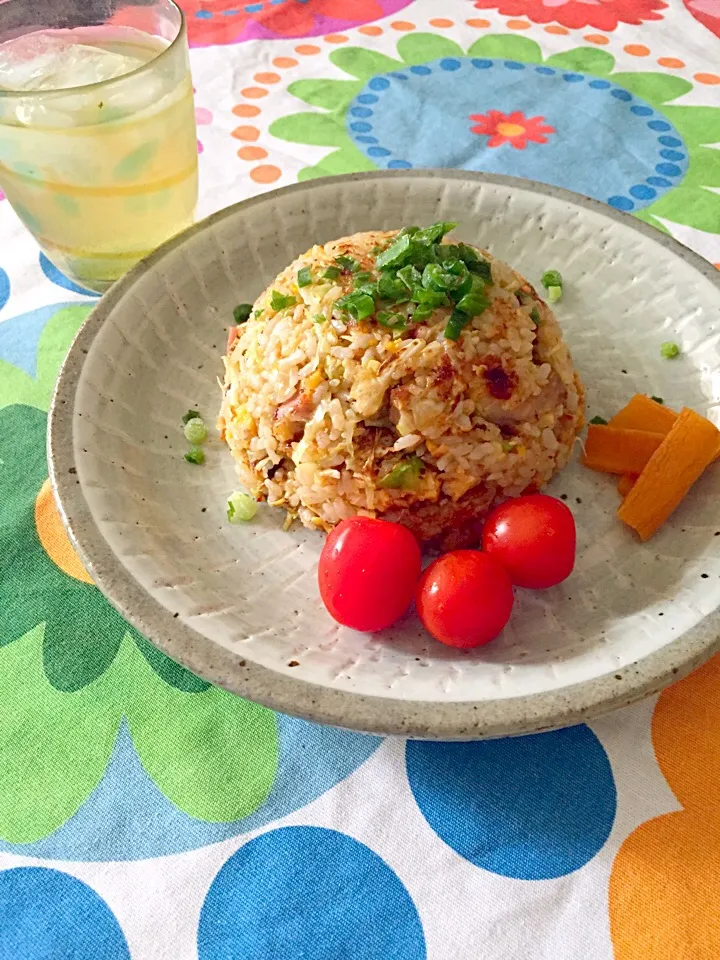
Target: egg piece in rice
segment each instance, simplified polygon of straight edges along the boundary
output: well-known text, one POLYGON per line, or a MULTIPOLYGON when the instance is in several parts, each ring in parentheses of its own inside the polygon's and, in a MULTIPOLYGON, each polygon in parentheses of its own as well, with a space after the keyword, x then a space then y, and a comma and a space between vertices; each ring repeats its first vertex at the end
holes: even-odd
POLYGON ((258 298, 248 321, 230 330, 219 424, 244 486, 258 499, 283 508, 307 526, 327 531, 343 519, 359 513, 401 522, 424 541, 439 541, 445 548, 466 542, 473 524, 498 500, 541 489, 567 462, 583 422, 583 389, 554 314, 524 278, 482 249, 439 239, 454 223, 430 228, 356 234, 310 249, 286 268, 258 298))

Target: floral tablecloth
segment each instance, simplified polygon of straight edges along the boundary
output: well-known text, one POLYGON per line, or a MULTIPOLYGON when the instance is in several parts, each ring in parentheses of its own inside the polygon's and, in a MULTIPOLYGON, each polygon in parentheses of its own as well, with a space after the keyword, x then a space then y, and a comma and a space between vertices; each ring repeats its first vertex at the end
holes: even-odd
MULTIPOLYGON (((94 301, 46 262, 5 201, 0 203, 0 959, 166 960, 423 960, 716 960, 720 955, 720 658, 652 700, 587 725, 531 737, 469 744, 405 743, 324 728, 273 713, 209 686, 157 652, 105 603, 66 540, 49 490, 44 442, 49 398, 63 354, 94 301)), ((203 214, 272 186, 355 170, 441 166, 517 174, 590 194, 667 232, 712 261, 720 260, 720 0, 284 0, 186 0, 196 95, 203 214)))

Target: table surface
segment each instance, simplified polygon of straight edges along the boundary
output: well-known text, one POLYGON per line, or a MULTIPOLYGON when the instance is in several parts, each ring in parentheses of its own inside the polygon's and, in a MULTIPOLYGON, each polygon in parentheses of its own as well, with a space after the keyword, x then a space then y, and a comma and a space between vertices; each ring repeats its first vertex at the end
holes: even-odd
MULTIPOLYGON (((273 713, 207 685, 155 651, 107 606, 65 539, 49 489, 44 441, 49 398, 62 356, 95 299, 52 269, 6 203, 0 201, 0 959, 335 960, 576 960, 718 960, 720 927, 716 891, 720 876, 720 658, 652 700, 586 725, 538 736, 469 744, 404 743, 324 728, 273 713)), ((511 173, 587 192, 658 227, 716 263, 720 257, 720 133, 720 0, 444 0, 262 0, 185 0, 196 94, 203 214, 263 190, 318 176, 387 167, 438 166, 511 173), (406 79, 379 100, 391 72, 406 79)))

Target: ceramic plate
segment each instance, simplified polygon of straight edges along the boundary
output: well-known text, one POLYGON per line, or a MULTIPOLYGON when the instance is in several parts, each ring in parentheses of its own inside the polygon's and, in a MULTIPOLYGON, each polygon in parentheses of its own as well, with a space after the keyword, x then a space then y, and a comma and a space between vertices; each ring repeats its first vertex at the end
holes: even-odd
POLYGON ((717 420, 720 395, 720 285, 714 268, 660 232, 594 201, 528 181, 446 170, 336 176, 261 195, 215 215, 159 249, 108 292, 80 331, 62 370, 52 410, 49 441, 53 483, 68 530, 101 591, 142 633, 176 660, 214 683, 281 711, 358 730, 453 739, 515 734, 569 724, 648 695, 699 663, 717 648, 720 580, 720 468, 708 471, 666 527, 644 546, 614 517, 619 499, 612 479, 571 463, 548 490, 565 497, 575 512, 579 537, 577 568, 567 583, 546 592, 519 591, 511 623, 499 639, 479 651, 455 651, 431 641, 413 614, 383 635, 360 634, 338 626, 323 610, 316 586, 316 565, 323 537, 299 528, 283 532, 284 513, 264 506, 252 524, 231 527, 225 518, 227 495, 237 487, 231 456, 216 436, 208 445, 205 467, 187 465, 180 419, 188 407, 197 409, 213 424, 221 398, 216 380, 234 305, 253 299, 301 251, 345 234, 443 219, 460 220, 457 237, 488 248, 536 284, 545 268, 558 267, 565 277, 565 297, 556 309, 587 390, 588 414, 610 416, 636 391, 662 396, 671 407, 689 405, 717 420), (662 360, 659 344, 672 338, 682 346, 682 358, 662 360))

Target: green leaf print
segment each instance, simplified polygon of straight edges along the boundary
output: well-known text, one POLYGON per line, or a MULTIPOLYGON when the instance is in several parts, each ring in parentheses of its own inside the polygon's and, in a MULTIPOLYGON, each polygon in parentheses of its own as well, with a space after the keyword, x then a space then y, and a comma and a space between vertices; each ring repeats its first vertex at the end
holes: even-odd
POLYGON ((678 128, 689 145, 720 143, 720 111, 716 107, 706 106, 665 106, 663 112, 668 120, 678 128))
POLYGON ((344 119, 325 114, 311 113, 298 113, 278 119, 270 125, 269 132, 274 136, 288 141, 320 146, 339 146, 347 140, 344 119))
POLYGON ((330 57, 331 62, 350 75, 365 81, 376 75, 396 70, 402 67, 402 63, 376 51, 358 47, 347 47, 333 51, 330 57))
POLYGON ((613 82, 626 89, 640 98, 656 104, 662 104, 679 97, 691 90, 693 85, 688 81, 682 78, 659 73, 615 73, 612 78, 613 82))
POLYGON ((52 316, 43 329, 38 343, 37 370, 36 378, 32 378, 24 371, 0 359, 0 408, 14 403, 25 404, 43 410, 48 409, 59 370, 75 335, 93 307, 84 303, 61 308, 52 316))
POLYGON ((586 47, 578 47, 565 52, 547 57, 546 65, 561 69, 591 73, 602 76, 611 72, 615 64, 615 58, 605 51, 586 47))
POLYGON ((468 51, 468 55, 472 57, 497 58, 515 60, 520 62, 541 63, 543 59, 541 48, 538 43, 528 38, 516 36, 509 36, 504 35, 489 35, 480 38, 472 44, 468 51))
POLYGON ((361 171, 371 171, 377 169, 373 163, 351 144, 347 144, 340 150, 334 151, 320 161, 317 165, 302 169, 298 176, 299 180, 304 181, 332 175, 343 174, 361 171))
POLYGON ((0 838, 13 843, 28 843, 49 835, 75 813, 96 786, 110 758, 119 720, 113 706, 96 697, 93 684, 72 695, 59 692, 49 683, 42 666, 43 625, 39 625, 19 640, 0 649, 0 838))
POLYGON ((362 83, 354 81, 305 79, 291 83, 288 87, 289 92, 307 104, 331 111, 345 109, 362 88, 362 83))
POLYGON ((448 38, 428 33, 412 33, 404 36, 398 41, 397 48, 398 52, 406 64, 419 65, 430 61, 447 57, 464 57, 464 52, 458 44, 448 38))

